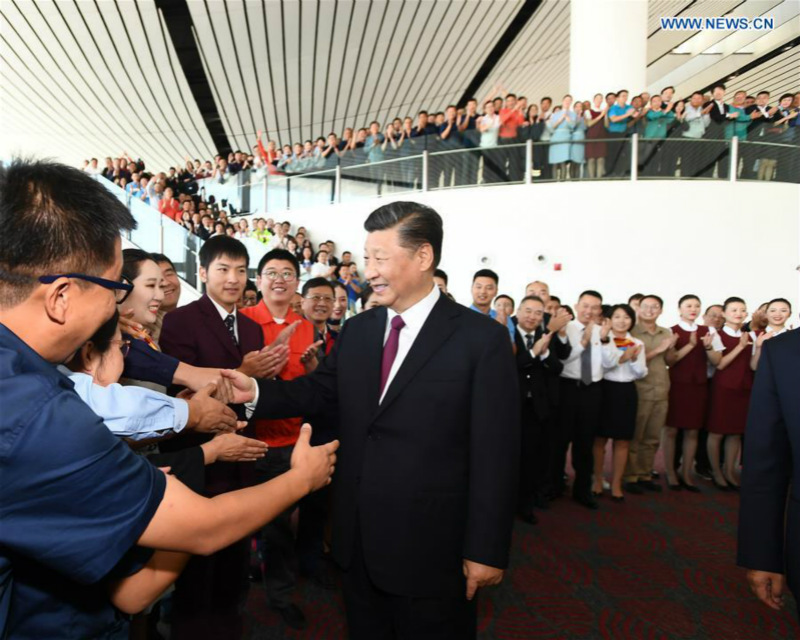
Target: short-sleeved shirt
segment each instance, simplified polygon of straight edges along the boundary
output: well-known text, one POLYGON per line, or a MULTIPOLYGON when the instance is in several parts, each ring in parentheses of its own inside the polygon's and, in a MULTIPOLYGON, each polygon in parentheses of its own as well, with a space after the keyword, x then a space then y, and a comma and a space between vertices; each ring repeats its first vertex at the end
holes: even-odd
MULTIPOLYGON (((309 322, 289 309, 283 322, 277 322, 263 300, 257 306, 242 308, 239 312, 258 323, 262 328, 265 346, 271 344, 284 329, 297 320, 301 322, 289 340, 289 362, 278 377, 283 380, 289 380, 306 375, 305 366, 300 360, 304 352, 314 341, 314 326, 309 322)), ((296 443, 302 422, 300 417, 280 419, 255 421, 256 438, 268 444, 270 448, 291 446, 296 443)))
MULTIPOLYGON (((609 132, 617 134, 624 134, 627 129, 627 124, 630 120, 630 116, 616 122, 609 121, 609 124, 607 128, 609 132)), ((608 114, 609 118, 625 115, 630 108, 630 105, 623 105, 621 107, 618 103, 614 103, 608 110, 608 114)))
POLYGON ((517 109, 502 108, 499 113, 500 122, 499 137, 502 139, 516 138, 518 128, 524 124, 525 120, 524 114, 517 109))
MULTIPOLYGON (((670 380, 664 352, 647 361, 647 375, 643 378, 636 381, 638 395, 640 399, 654 401, 667 400, 669 395, 670 380)), ((665 339, 671 339, 672 335, 671 329, 656 325, 656 331, 652 334, 645 330, 639 323, 630 332, 632 336, 642 341, 644 345, 645 354, 650 353, 659 347, 665 339)))
POLYGON ((112 434, 97 415, 76 395, 72 382, 4 326, 0 324, 0 403, 3 413, 0 422, 0 482, 3 496, 0 512, 0 638, 69 638, 104 637, 124 626, 109 601, 108 581, 130 574, 134 569, 135 545, 155 513, 163 497, 166 484, 165 475, 112 434))

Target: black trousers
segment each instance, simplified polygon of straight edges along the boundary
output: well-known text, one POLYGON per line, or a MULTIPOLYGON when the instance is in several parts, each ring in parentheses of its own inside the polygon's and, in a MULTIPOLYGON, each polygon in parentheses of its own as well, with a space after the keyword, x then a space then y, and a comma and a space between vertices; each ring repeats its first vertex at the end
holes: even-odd
MULTIPOLYGON (((263 578, 268 604, 278 609, 290 604, 294 591, 296 580, 292 567, 295 557, 295 541, 290 519, 295 507, 293 505, 261 529, 261 549, 264 565, 263 578)), ((282 474, 290 469, 290 462, 293 446, 271 448, 265 457, 255 462, 255 475, 258 483, 266 482, 282 474)))
POLYGON ((305 574, 311 576, 320 576, 323 567, 324 551, 324 539, 325 525, 329 511, 330 487, 325 487, 308 495, 300 501, 296 548, 300 570, 305 574))
POLYGON ((573 489, 573 496, 582 499, 590 496, 593 467, 593 442, 598 429, 602 403, 602 386, 599 382, 585 385, 575 380, 561 378, 559 419, 561 440, 557 453, 559 462, 554 468, 554 472, 559 474, 559 482, 563 484, 561 477, 565 465, 568 446, 572 442, 572 464, 576 474, 573 489))
POLYGON ((525 152, 524 147, 508 147, 517 143, 517 138, 499 138, 500 149, 507 164, 507 181, 512 182, 518 182, 524 180, 524 170, 525 166, 524 155, 525 152))
POLYGON ((550 446, 547 421, 540 420, 532 401, 524 401, 521 406, 521 445, 519 505, 520 510, 530 509, 535 496, 542 494, 546 488, 548 471, 550 446))
POLYGON ((344 597, 349 630, 348 635, 349 640, 469 640, 477 637, 477 596, 471 601, 466 600, 466 582, 463 596, 448 598, 418 598, 390 594, 378 588, 371 580, 364 559, 360 533, 357 533, 353 558, 349 570, 344 573, 344 597))

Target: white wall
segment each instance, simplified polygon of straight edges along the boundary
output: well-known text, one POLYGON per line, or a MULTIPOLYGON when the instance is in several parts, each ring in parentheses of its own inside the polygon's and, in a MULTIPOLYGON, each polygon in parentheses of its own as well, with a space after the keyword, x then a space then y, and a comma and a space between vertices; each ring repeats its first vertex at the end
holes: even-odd
MULTIPOLYGON (((450 276, 450 290, 459 302, 470 304, 471 274, 485 266, 500 274, 500 291, 520 300, 527 282, 542 278, 565 304, 573 304, 582 289, 598 289, 609 303, 624 301, 634 292, 656 293, 665 299, 664 323, 674 322, 677 299, 688 291, 699 295, 704 305, 737 294, 753 307, 776 296, 787 297, 794 305, 795 326, 800 304, 800 190, 796 185, 671 180, 667 181, 555 183, 474 188, 410 194, 403 198, 422 202, 436 209, 443 216, 445 233, 442 266, 450 276)), ((389 200, 372 198, 352 203, 278 214, 274 217, 307 227, 315 244, 330 238, 337 242, 338 251, 351 250, 360 264, 365 235, 362 224, 371 211, 389 200)))

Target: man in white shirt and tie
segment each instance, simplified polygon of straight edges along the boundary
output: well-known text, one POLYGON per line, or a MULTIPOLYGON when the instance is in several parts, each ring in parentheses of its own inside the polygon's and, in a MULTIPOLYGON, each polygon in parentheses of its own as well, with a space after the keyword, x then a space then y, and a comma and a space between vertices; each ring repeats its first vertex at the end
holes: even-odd
POLYGON ((520 438, 517 372, 507 330, 494 320, 450 301, 434 283, 434 272, 440 261, 443 233, 441 217, 431 208, 411 202, 394 202, 376 209, 366 221, 365 274, 381 306, 355 316, 344 325, 333 349, 312 375, 289 381, 234 379, 235 385, 256 402, 255 417, 277 417, 302 414, 312 418, 337 402, 342 448, 334 487, 332 548, 335 561, 344 569, 344 595, 350 639, 411 638, 415 640, 463 640, 477 637, 476 591, 500 582, 507 567, 518 480, 520 438))
POLYGON ((602 344, 609 341, 608 334, 611 325, 606 321, 602 329, 598 322, 602 321, 602 295, 596 291, 587 290, 580 295, 575 307, 576 318, 567 325, 567 340, 571 346, 570 355, 563 361, 563 370, 561 374, 560 419, 562 441, 558 459, 560 464, 552 471, 563 487, 562 477, 567 448, 572 442, 572 464, 575 471, 575 480, 573 486, 573 500, 590 509, 598 509, 598 504, 591 493, 591 486, 593 465, 592 448, 602 404, 602 391, 600 383, 603 378, 602 355, 602 344))

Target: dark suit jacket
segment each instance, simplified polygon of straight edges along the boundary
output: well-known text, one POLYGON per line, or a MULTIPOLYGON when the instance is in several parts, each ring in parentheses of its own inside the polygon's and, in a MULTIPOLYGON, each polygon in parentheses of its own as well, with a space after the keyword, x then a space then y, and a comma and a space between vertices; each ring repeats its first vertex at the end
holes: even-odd
MULTIPOLYGON (((239 339, 238 348, 234 343, 226 327, 212 301, 205 295, 198 300, 168 313, 164 318, 160 341, 162 351, 187 364, 202 367, 236 368, 241 365, 244 354, 263 348, 263 332, 258 324, 241 314, 236 313, 239 339)), ((211 496, 252 484, 252 478, 247 467, 249 463, 236 463, 218 462, 206 467, 206 494, 211 496)), ((167 451, 180 449, 201 444, 209 440, 210 436, 193 433, 186 433, 161 443, 162 450, 167 451)), ((242 435, 248 435, 249 426, 242 435)))
POLYGON ((797 598, 800 594, 800 480, 800 396, 798 382, 800 367, 800 330, 794 330, 764 343, 752 393, 744 444, 745 448, 739 519, 738 564, 746 568, 787 574, 788 585, 797 598))
MULTIPOLYGON (((564 345, 555 335, 550 343, 549 356, 543 360, 532 356, 526 347, 525 340, 517 329, 515 333, 516 353, 515 357, 517 368, 521 403, 532 403, 537 417, 541 422, 552 416, 552 411, 557 401, 557 394, 558 385, 551 385, 549 380, 551 376, 557 378, 563 369, 562 359, 566 359, 569 355, 571 348, 568 343, 564 345)), ((541 326, 534 332, 534 341, 538 341, 542 336, 544 332, 541 326)))
POLYGON ((259 381, 260 394, 255 416, 272 417, 319 413, 322 406, 338 398, 341 445, 334 484, 333 554, 339 564, 348 569, 359 529, 368 573, 378 588, 397 595, 423 597, 464 597, 463 558, 500 568, 507 566, 517 487, 520 436, 517 382, 507 329, 491 319, 440 296, 382 400, 379 405, 380 370, 387 311, 381 307, 360 314, 345 323, 333 350, 311 376, 289 381, 259 381))

